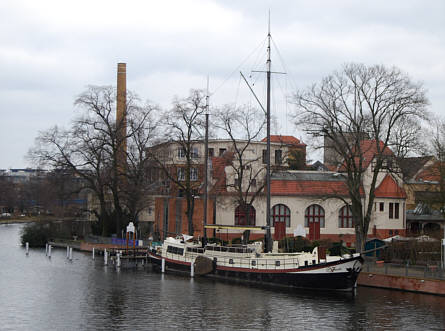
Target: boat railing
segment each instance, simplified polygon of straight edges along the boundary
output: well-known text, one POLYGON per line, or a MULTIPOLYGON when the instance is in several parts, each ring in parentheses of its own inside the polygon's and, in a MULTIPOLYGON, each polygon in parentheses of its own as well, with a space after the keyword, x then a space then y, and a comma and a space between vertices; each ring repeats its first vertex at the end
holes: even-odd
POLYGON ((304 266, 308 266, 316 264, 318 262, 315 260, 301 260, 297 258, 276 259, 266 258, 239 258, 221 257, 217 257, 217 262, 219 266, 236 267, 240 268, 255 269, 278 270, 289 269, 293 269, 298 268, 304 266))
POLYGON ((188 255, 182 255, 169 252, 165 252, 164 255, 164 257, 170 259, 178 261, 186 262, 190 262, 190 256, 188 255))

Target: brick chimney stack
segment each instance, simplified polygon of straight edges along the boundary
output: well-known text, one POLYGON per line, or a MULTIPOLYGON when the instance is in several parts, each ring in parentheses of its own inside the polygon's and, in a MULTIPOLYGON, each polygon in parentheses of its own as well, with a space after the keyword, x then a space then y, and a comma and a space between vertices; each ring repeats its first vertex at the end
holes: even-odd
POLYGON ((116 124, 118 131, 118 141, 121 141, 120 149, 118 152, 118 167, 122 170, 120 171, 125 171, 126 165, 126 151, 127 147, 126 138, 127 131, 126 108, 126 63, 118 63, 117 72, 117 89, 116 112, 116 124))

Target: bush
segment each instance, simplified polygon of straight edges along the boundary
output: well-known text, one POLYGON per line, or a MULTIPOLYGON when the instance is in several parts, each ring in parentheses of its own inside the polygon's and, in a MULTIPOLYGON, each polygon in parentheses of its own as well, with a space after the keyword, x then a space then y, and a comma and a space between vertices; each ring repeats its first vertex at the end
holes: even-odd
POLYGON ((23 229, 21 235, 21 242, 23 246, 28 242, 30 247, 45 247, 46 244, 51 236, 50 228, 48 224, 36 223, 28 223, 23 229))
POLYGON ((279 248, 283 249, 286 252, 299 252, 303 251, 307 252, 311 252, 315 246, 312 245, 310 241, 305 238, 301 237, 287 237, 279 241, 279 248))

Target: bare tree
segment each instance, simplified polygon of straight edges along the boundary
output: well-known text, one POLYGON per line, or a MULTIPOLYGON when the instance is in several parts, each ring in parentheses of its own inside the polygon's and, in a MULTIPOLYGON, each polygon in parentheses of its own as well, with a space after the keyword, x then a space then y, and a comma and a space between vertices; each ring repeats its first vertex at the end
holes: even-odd
POLYGON ((198 149, 195 145, 202 141, 204 127, 205 97, 204 93, 199 90, 191 90, 190 95, 183 99, 175 99, 173 102, 173 108, 165 113, 163 121, 165 132, 166 142, 172 142, 172 144, 162 144, 157 147, 149 150, 150 156, 160 170, 167 179, 173 183, 174 189, 180 192, 180 195, 185 197, 187 205, 186 212, 188 224, 188 234, 193 236, 194 230, 193 223, 194 201, 200 186, 198 179, 198 165, 201 164, 198 149), (172 146, 176 146, 174 151, 168 150, 172 146))
POLYGON ((432 136, 430 148, 430 153, 438 160, 433 166, 432 174, 438 175, 439 181, 440 204, 442 204, 441 211, 445 216, 445 208, 443 207, 445 204, 445 121, 439 118, 435 120, 435 125, 434 132, 432 136))
POLYGON ((0 208, 1 206, 0 212, 2 213, 4 212, 11 213, 17 205, 20 199, 19 194, 20 189, 18 185, 14 183, 4 174, 0 172, 0 208))
MULTIPOLYGON (((324 137, 335 155, 347 182, 356 235, 356 250, 363 251, 370 223, 378 174, 387 163, 388 156, 392 154, 388 148, 400 144, 400 140, 396 139, 397 127, 408 121, 415 121, 425 118, 427 114, 426 110, 427 100, 424 89, 420 83, 414 83, 404 74, 395 67, 389 68, 379 65, 368 67, 362 64, 346 64, 341 70, 323 79, 320 84, 315 84, 306 90, 297 92, 294 98, 297 109, 296 124, 303 127, 310 134, 315 137, 324 137), (369 164, 365 157, 371 150, 373 154, 372 178, 363 200, 361 192, 363 185, 364 172, 369 164), (368 143, 362 144, 366 138, 368 143)), ((405 147, 412 146, 405 141, 405 147)))
POLYGON ((404 117, 398 121, 394 125, 393 133, 390 138, 389 143, 389 147, 393 150, 395 155, 397 159, 408 157, 410 153, 422 155, 424 149, 424 145, 421 140, 422 137, 418 133, 424 130, 424 129, 419 121, 412 117, 404 117))
MULTIPOLYGON (((74 103, 81 111, 80 115, 73 121, 70 129, 60 129, 56 126, 39 134, 34 148, 29 151, 29 157, 37 163, 54 168, 69 169, 84 180, 86 186, 93 194, 98 205, 90 210, 98 218, 98 226, 103 235, 114 231, 118 233, 129 216, 125 203, 126 196, 124 186, 128 188, 127 167, 119 164, 119 158, 128 140, 137 140, 136 135, 147 135, 141 131, 147 130, 147 125, 143 123, 150 118, 153 107, 149 106, 139 106, 137 97, 131 93, 127 93, 127 122, 132 123, 132 128, 125 137, 121 134, 124 123, 117 123, 115 113, 116 89, 109 86, 90 86, 87 90, 78 96, 74 103)), ((140 157, 137 162, 144 162, 140 157)))
POLYGON ((236 193, 235 203, 244 210, 246 217, 247 224, 250 225, 250 209, 254 201, 263 190, 266 183, 265 178, 266 170, 264 166, 261 166, 262 162, 258 162, 263 156, 258 153, 252 152, 253 144, 264 132, 264 128, 266 123, 264 114, 256 109, 247 106, 235 108, 231 106, 225 106, 216 113, 216 119, 214 125, 225 133, 231 141, 231 145, 227 152, 226 157, 231 158, 229 163, 235 180, 226 184, 229 187, 234 189, 236 193))
POLYGON ((129 214, 129 219, 137 223, 140 212, 151 204, 151 196, 153 192, 153 179, 150 175, 149 171, 149 167, 151 159, 147 149, 151 145, 157 136, 158 121, 153 118, 153 113, 157 109, 149 105, 142 107, 133 104, 132 116, 127 119, 127 130, 128 134, 126 159, 127 161, 127 167, 125 173, 125 185, 123 185, 124 202, 129 214))

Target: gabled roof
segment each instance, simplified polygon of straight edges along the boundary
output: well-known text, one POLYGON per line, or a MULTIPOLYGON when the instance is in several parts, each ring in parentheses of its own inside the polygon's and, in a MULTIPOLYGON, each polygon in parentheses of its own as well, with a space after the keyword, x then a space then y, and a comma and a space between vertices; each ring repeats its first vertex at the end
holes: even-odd
POLYGON ((406 194, 403 188, 400 187, 396 182, 390 175, 386 175, 385 177, 375 191, 375 197, 382 198, 406 198, 406 194))
POLYGON ((419 171, 416 175, 414 179, 418 181, 432 181, 439 182, 441 179, 441 168, 445 166, 444 164, 442 164, 438 161, 437 161, 432 164, 419 171))
POLYGON ((399 165, 403 174, 405 179, 414 179, 414 178, 418 172, 422 170, 422 169, 429 161, 434 160, 434 157, 430 156, 426 156, 422 157, 414 157, 404 158, 399 160, 399 165))
MULTIPOLYGON (((289 145, 302 145, 306 146, 306 144, 299 142, 301 141, 293 136, 279 135, 271 135, 270 137, 270 141, 273 143, 279 143, 289 145)), ((260 141, 265 142, 266 142, 268 138, 264 138, 260 141)))
MULTIPOLYGON (((363 140, 361 143, 360 147, 362 152, 363 158, 363 168, 366 169, 374 158, 377 153, 377 145, 376 140, 363 140)), ((384 147, 384 143, 381 141, 379 141, 379 149, 384 151, 382 153, 383 155, 392 156, 394 155, 393 151, 388 147, 384 147)))
MULTIPOLYGON (((355 156, 355 162, 357 166, 359 162, 359 156, 363 158, 362 168, 366 170, 378 152, 377 147, 381 150, 383 150, 382 154, 388 156, 394 156, 393 151, 388 147, 384 147, 384 144, 381 140, 377 146, 376 140, 362 140, 360 143, 360 155, 355 156)), ((343 165, 339 167, 338 171, 343 171, 347 170, 344 162, 343 165)), ((331 165, 328 169, 333 170, 331 165)))

